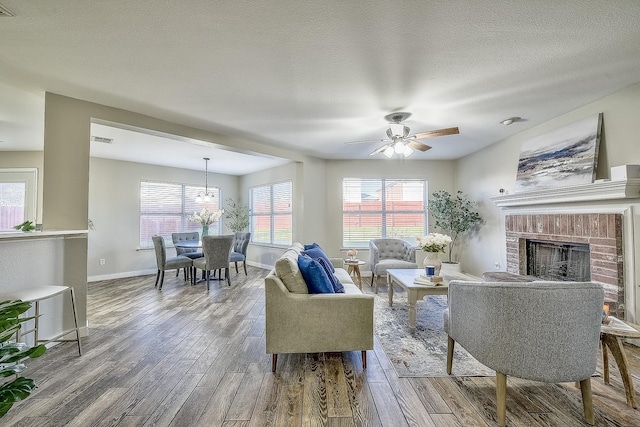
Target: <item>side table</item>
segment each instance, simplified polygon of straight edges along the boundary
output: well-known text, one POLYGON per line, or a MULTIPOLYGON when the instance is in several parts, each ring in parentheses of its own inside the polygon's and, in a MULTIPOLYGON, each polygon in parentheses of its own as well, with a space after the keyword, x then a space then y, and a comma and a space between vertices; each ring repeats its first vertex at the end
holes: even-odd
POLYGON ((601 335, 603 362, 603 379, 605 384, 609 384, 609 378, 608 357, 607 348, 610 350, 616 362, 624 385, 626 397, 627 405, 634 408, 638 407, 635 398, 635 394, 631 375, 629 371, 628 363, 622 342, 622 338, 640 338, 640 326, 629 324, 612 316, 608 316, 610 320, 608 324, 603 324, 601 328, 601 335))
POLYGON ((358 280, 358 286, 361 291, 362 289, 362 281, 361 277, 360 266, 366 264, 366 262, 362 260, 357 259, 353 260, 349 259, 344 259, 344 263, 347 267, 347 271, 349 275, 355 274, 358 280))

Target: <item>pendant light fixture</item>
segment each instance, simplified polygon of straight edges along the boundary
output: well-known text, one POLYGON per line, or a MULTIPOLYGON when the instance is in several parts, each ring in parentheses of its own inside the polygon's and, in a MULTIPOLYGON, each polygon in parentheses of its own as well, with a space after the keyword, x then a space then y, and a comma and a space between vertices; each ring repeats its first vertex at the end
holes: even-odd
POLYGON ((202 159, 206 160, 205 161, 205 189, 203 193, 203 191, 199 192, 196 198, 196 203, 200 203, 204 202, 207 203, 211 201, 214 197, 213 192, 209 191, 208 188, 208 161, 211 159, 206 157, 202 159))

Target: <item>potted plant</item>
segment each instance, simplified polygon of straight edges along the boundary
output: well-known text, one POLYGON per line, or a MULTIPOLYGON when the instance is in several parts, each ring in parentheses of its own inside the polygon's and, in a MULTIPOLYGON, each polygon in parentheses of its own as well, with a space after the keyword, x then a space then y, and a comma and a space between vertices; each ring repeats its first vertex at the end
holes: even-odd
POLYGON ((46 352, 46 347, 42 344, 31 347, 23 343, 18 343, 11 340, 20 328, 22 322, 33 319, 33 317, 26 317, 20 318, 19 315, 25 312, 31 307, 31 302, 16 301, 0 301, 0 418, 6 414, 15 402, 27 398, 35 387, 35 382, 31 379, 17 376, 27 367, 22 363, 25 358, 38 358, 46 352), (7 379, 14 376, 12 380, 7 379))
POLYGON ((241 202, 235 202, 232 198, 228 198, 225 203, 224 217, 228 220, 226 224, 228 228, 234 232, 234 233, 241 232, 247 229, 249 225, 250 209, 249 207, 241 202))
POLYGON ((451 242, 448 249, 448 260, 444 263, 454 264, 459 262, 454 257, 454 249, 459 240, 464 234, 477 227, 482 223, 482 218, 476 208, 476 203, 468 199, 466 195, 459 190, 455 196, 444 190, 440 190, 433 193, 429 203, 429 210, 435 222, 435 226, 443 231, 451 237, 451 242))

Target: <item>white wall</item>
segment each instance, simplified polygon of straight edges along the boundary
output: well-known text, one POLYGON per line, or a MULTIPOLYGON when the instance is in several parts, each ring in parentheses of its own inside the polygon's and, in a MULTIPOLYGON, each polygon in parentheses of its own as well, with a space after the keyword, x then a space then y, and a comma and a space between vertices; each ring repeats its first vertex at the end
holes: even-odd
MULTIPOLYGON (((156 273, 155 254, 153 250, 139 250, 139 205, 140 183, 142 179, 199 185, 204 185, 204 173, 197 171, 91 157, 90 162, 89 185, 89 216, 96 229, 89 232, 88 260, 88 275, 90 281, 132 276, 141 273, 156 273), (101 258, 105 259, 105 265, 98 265, 101 258)), ((209 183, 221 189, 222 201, 230 197, 237 199, 239 178, 235 176, 209 173, 209 183)), ((167 252, 172 255, 173 248, 167 252)))
MULTIPOLYGON (((506 264, 504 218, 508 211, 496 207, 489 197, 498 196, 500 187, 513 193, 521 144, 532 138, 597 113, 603 112, 603 130, 598 163, 597 178, 608 178, 611 166, 640 163, 640 83, 621 91, 509 138, 457 161, 456 170, 456 180, 459 189, 467 193, 480 204, 481 211, 486 221, 479 234, 468 241, 461 259, 464 270, 478 276, 484 271, 494 270, 496 260, 504 270, 506 264)), ((631 202, 635 212, 635 223, 639 223, 640 200, 634 198, 631 202)), ((633 282, 640 283, 640 269, 636 270, 632 264, 629 274, 633 275, 633 282)), ((628 200, 608 204, 613 208, 616 205, 629 204, 628 200)), ((640 252, 639 242, 635 241, 636 252, 640 252)), ((627 292, 627 300, 634 297, 627 292)), ((640 313, 636 313, 636 319, 640 318, 640 313)), ((638 261, 637 253, 634 257, 638 261)))

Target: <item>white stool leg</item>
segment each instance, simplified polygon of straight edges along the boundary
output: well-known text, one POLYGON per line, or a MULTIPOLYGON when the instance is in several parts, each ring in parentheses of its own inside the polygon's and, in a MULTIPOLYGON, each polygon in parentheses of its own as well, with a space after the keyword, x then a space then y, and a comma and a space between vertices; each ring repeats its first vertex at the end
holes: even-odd
POLYGON ((37 346, 39 341, 39 328, 40 306, 40 301, 36 299, 35 304, 35 309, 34 330, 34 346, 37 346))

